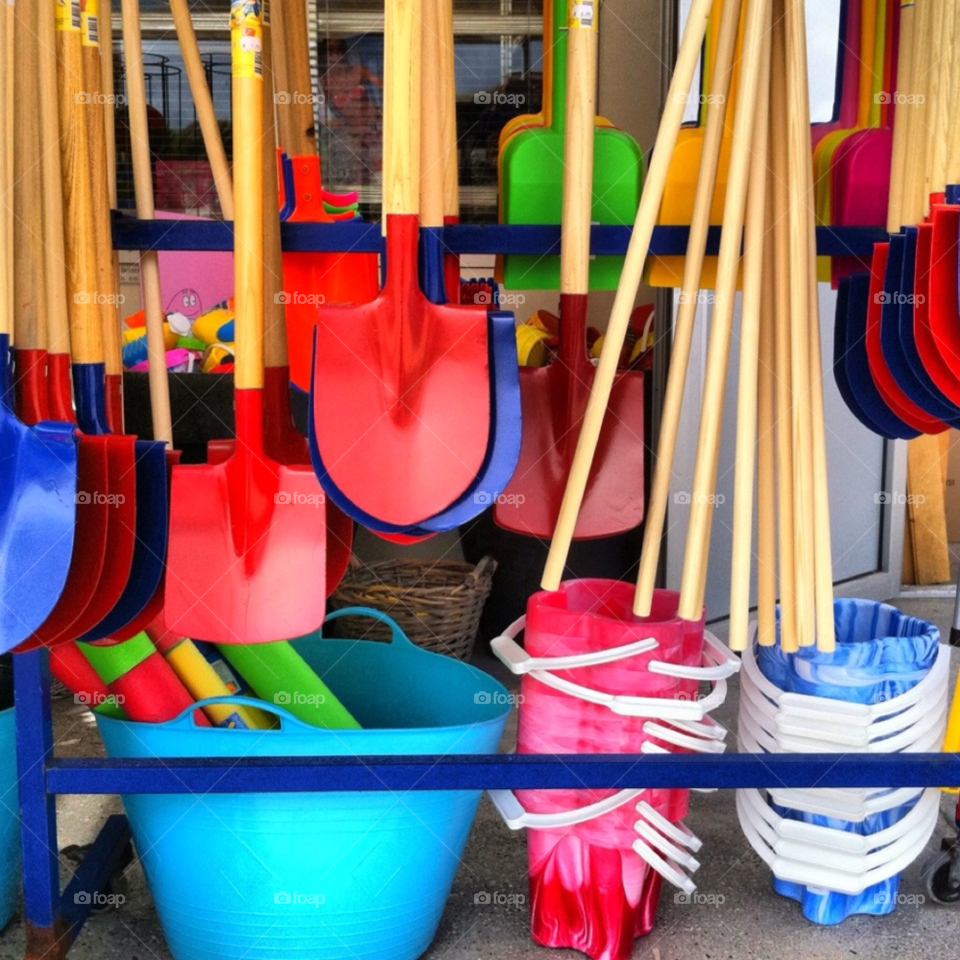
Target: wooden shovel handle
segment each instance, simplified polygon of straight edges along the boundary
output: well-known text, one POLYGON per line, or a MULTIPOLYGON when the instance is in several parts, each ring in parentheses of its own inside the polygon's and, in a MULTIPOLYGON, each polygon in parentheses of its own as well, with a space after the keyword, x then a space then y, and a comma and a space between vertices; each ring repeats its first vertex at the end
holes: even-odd
POLYGON ((712 522, 715 511, 713 496, 719 454, 726 380, 742 239, 747 183, 751 159, 751 135, 758 94, 758 78, 762 62, 762 38, 767 19, 768 0, 754 0, 747 7, 737 109, 734 126, 729 174, 724 204, 723 231, 717 269, 716 305, 712 318, 701 409, 701 419, 692 491, 678 614, 682 619, 697 620, 702 616, 712 522))
POLYGON ((417 213, 419 204, 421 79, 420 72, 422 2, 418 0, 386 0, 384 40, 383 215, 417 213))
POLYGON ((273 69, 273 39, 271 25, 264 6, 263 39, 263 53, 265 125, 262 141, 263 154, 264 264, 264 365, 268 368, 287 366, 288 360, 285 307, 281 294, 283 290, 283 262, 278 204, 277 133, 276 113, 273 108, 273 92, 277 89, 273 69))
POLYGON ((109 202, 112 209, 118 209, 116 153, 116 125, 113 36, 113 11, 112 0, 100 0, 100 22, 99 26, 100 48, 100 68, 101 72, 100 87, 105 97, 104 109, 103 113, 106 149, 105 153, 108 176, 109 202))
POLYGON ((117 274, 114 269, 107 145, 104 116, 105 112, 104 92, 101 88, 102 70, 98 35, 99 25, 99 12, 96 0, 86 0, 83 14, 81 35, 84 85, 87 98, 85 114, 90 166, 89 173, 93 211, 97 285, 96 298, 98 303, 106 374, 117 376, 123 371, 117 280, 117 274))
POLYGON ((564 136, 564 164, 562 186, 561 248, 560 259, 560 294, 587 294, 589 290, 590 234, 592 215, 594 157, 594 128, 596 112, 598 43, 597 14, 599 5, 591 0, 570 5, 567 44, 567 91, 564 136))
POLYGON ((439 120, 441 148, 443 152, 443 202, 444 216, 452 218, 459 218, 459 179, 456 100, 454 12, 452 0, 441 0, 438 10, 439 66, 439 120))
POLYGON ((744 239, 743 273, 737 413, 732 533, 729 647, 734 650, 745 650, 748 644, 750 601, 750 578, 752 563, 753 507, 758 417, 761 324, 763 316, 764 249, 767 226, 766 206, 770 54, 769 7, 767 3, 767 20, 763 29, 763 50, 759 78, 760 87, 752 133, 753 156, 750 167, 744 239))
MULTIPOLYGON (((9 148, 12 141, 7 141, 0 151, 0 189, 3 198, 1 210, 3 215, 0 238, 2 257, 0 264, 0 309, 3 313, 0 317, 0 333, 10 335, 13 312, 13 206, 13 158, 9 148)), ((0 74, 0 132, 7 133, 7 115, 13 113, 13 71, 9 69, 7 34, 13 31, 14 25, 11 5, 5 2, 0 7, 0 51, 4 56, 4 67, 0 74)))
POLYGON ((741 9, 739 0, 731 0, 723 4, 710 87, 711 98, 706 109, 706 118, 679 303, 673 331, 670 363, 664 396, 652 482, 644 519, 644 533, 634 606, 637 616, 650 616, 673 472, 673 467, 696 318, 714 192, 723 137, 741 9))
POLYGON ((45 335, 42 230, 43 213, 42 200, 42 177, 40 165, 41 138, 37 31, 38 25, 38 5, 33 2, 19 2, 15 8, 15 45, 21 60, 15 72, 13 104, 16 128, 14 163, 14 289, 15 307, 14 318, 17 346, 26 349, 46 349, 45 335))
POLYGON ((183 60, 208 159, 213 175, 224 218, 232 221, 234 217, 234 205, 231 175, 211 94, 206 78, 187 0, 170 0, 170 7, 177 33, 181 55, 183 60))
POLYGON ((60 137, 57 80, 57 39, 54 9, 48 2, 41 5, 38 28, 40 117, 42 136, 43 225, 46 330, 48 351, 52 354, 70 354, 69 322, 65 268, 66 256, 64 234, 64 204, 61 160, 59 143, 60 137))
MULTIPOLYGON (((125 58, 131 150, 137 215, 142 219, 152 220, 155 214, 141 34, 138 0, 121 0, 123 44, 125 58)), ((172 425, 163 326, 164 315, 162 302, 157 251, 146 251, 141 257, 140 264, 147 335, 148 363, 154 438, 172 445, 172 425)))
POLYGON ((262 16, 260 7, 237 0, 231 0, 232 79, 235 191, 243 200, 236 210, 234 260, 236 329, 235 384, 238 390, 262 388, 263 380, 264 265, 263 150, 260 142, 263 134, 262 16))
POLYGON ((440 119, 447 93, 442 89, 440 60, 442 44, 440 29, 440 7, 449 5, 449 0, 422 0, 421 35, 421 91, 427 102, 421 108, 419 205, 421 224, 426 227, 441 227, 444 221, 444 158, 440 119))
POLYGON ((283 44, 288 87, 284 92, 288 95, 280 105, 289 118, 289 142, 282 144, 290 156, 306 155, 313 156, 317 153, 312 79, 309 60, 309 26, 305 0, 280 0, 273 10, 274 17, 282 10, 283 20, 281 37, 283 44))
POLYGON ((90 155, 86 127, 87 105, 84 101, 83 56, 80 22, 79 0, 54 0, 57 13, 58 69, 60 92, 61 159, 64 188, 64 234, 71 239, 66 245, 67 295, 72 359, 79 363, 103 362, 103 355, 99 308, 96 302, 97 278, 94 221, 90 175, 90 155))
POLYGON ((683 118, 684 102, 698 64, 712 0, 693 0, 667 95, 655 145, 592 387, 541 583, 544 589, 556 590, 561 581, 613 384, 665 186, 671 158, 683 118))
MULTIPOLYGON (((906 107, 896 104, 894 110, 890 189, 888 204, 887 229, 890 233, 899 230, 905 193, 904 176, 907 155, 911 114, 906 107)), ((915 11, 914 0, 902 0, 900 14, 896 90, 898 95, 907 93, 912 86, 913 68, 913 40, 915 11)))

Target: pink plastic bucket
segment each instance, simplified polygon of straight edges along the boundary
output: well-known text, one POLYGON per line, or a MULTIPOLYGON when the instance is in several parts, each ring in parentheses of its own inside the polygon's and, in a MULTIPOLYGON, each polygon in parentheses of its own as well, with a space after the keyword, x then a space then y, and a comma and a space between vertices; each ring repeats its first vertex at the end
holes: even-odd
MULTIPOLYGON (((635 937, 648 933, 653 926, 661 879, 631 848, 636 839, 637 803, 643 799, 674 823, 687 814, 689 790, 651 790, 592 820, 559 829, 536 829, 527 833, 533 938, 544 946, 577 948, 597 960, 625 960, 631 956, 635 937)), ((558 657, 600 651, 652 636, 659 642, 655 650, 610 663, 555 672, 556 676, 604 693, 690 700, 698 694, 699 681, 670 677, 647 670, 652 660, 698 667, 702 662, 704 622, 684 621, 677 617, 678 593, 656 590, 650 618, 638 618, 632 612, 634 585, 618 581, 593 579, 566 582, 555 592, 536 592, 528 602, 524 648, 531 657, 558 657)), ((522 678, 518 736, 518 753, 637 753, 648 740, 676 753, 683 749, 658 740, 643 729, 650 717, 621 715, 600 704, 590 703, 557 690, 528 674, 522 678)), ((552 813, 582 808, 614 794, 616 790, 517 791, 522 807, 532 813, 552 813)))

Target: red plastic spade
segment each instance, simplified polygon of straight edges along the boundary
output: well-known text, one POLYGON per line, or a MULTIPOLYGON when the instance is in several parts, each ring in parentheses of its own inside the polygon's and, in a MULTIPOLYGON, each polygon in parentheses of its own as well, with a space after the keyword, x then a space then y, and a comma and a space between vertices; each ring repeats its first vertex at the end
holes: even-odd
POLYGON ((413 105, 419 105, 419 2, 388 1, 386 11, 384 195, 387 229, 387 280, 375 301, 350 307, 320 306, 315 344, 311 407, 316 443, 314 464, 325 488, 333 487, 362 512, 388 524, 414 527, 450 506, 473 483, 484 462, 490 434, 490 379, 487 316, 479 310, 429 303, 418 283, 418 237, 419 124, 413 105))
MULTIPOLYGON (((264 243, 266 259, 264 279, 265 332, 263 345, 265 362, 263 392, 264 410, 264 444, 268 456, 283 465, 311 465, 308 441, 295 427, 290 408, 290 383, 284 311, 290 308, 278 294, 281 288, 283 268, 278 215, 274 213, 278 187, 278 167, 274 164, 276 129, 268 116, 264 144, 264 243)), ((327 523, 326 593, 330 595, 343 578, 352 553, 353 521, 329 501, 326 505, 327 523)), ((266 101, 273 99, 271 91, 276 88, 273 51, 270 35, 272 31, 265 27, 263 55, 266 101)), ((222 463, 236 452, 236 440, 211 440, 207 447, 208 464, 222 463)))
POLYGON ((235 362, 236 454, 221 464, 181 465, 174 467, 165 611, 170 628, 192 637, 222 643, 258 643, 304 635, 318 628, 324 617, 325 591, 311 586, 325 583, 326 526, 323 494, 310 468, 283 465, 268 457, 264 448, 263 369, 264 220, 263 213, 263 83, 260 62, 262 23, 259 6, 235 4, 232 11, 234 164, 236 194, 235 251, 236 358, 235 362))
POLYGON ((947 424, 927 414, 909 399, 896 382, 883 355, 880 328, 884 289, 884 282, 889 244, 877 242, 874 246, 867 312, 867 324, 866 343, 868 360, 871 374, 880 394, 892 411, 913 429, 930 434, 942 432, 948 428, 947 424))
MULTIPOLYGON (((318 303, 343 304, 365 303, 375 299, 380 286, 377 254, 341 252, 291 252, 283 253, 283 288, 286 292, 287 339, 292 380, 302 390, 309 391, 313 357, 313 340, 318 303)), ((279 144, 289 157, 292 196, 284 196, 284 206, 291 208, 290 222, 331 222, 354 219, 353 211, 332 215, 324 209, 320 159, 317 152, 312 98, 288 96, 276 105, 279 144)), ((278 91, 301 92, 312 90, 308 33, 304 28, 303 13, 297 4, 274 4, 271 10, 272 30, 276 39, 273 45, 275 86, 278 91)))

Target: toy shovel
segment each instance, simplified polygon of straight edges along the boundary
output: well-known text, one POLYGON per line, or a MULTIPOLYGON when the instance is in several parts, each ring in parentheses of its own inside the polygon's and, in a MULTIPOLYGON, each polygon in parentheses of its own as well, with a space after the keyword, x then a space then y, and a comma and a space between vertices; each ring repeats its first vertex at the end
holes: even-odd
MULTIPOLYGON (((0 651, 8 652, 32 635, 54 610, 68 581, 74 542, 78 456, 72 428, 68 424, 45 421, 30 427, 17 418, 10 405, 9 367, 6 362, 10 341, 9 319, 13 293, 8 285, 11 274, 5 269, 0 272, 0 355, 3 359, 4 382, 0 390, 0 556, 0 651)), ((23 102, 16 106, 16 120, 35 121, 18 127, 18 147, 36 148, 39 154, 40 138, 36 115, 20 117, 23 102)), ((0 80, 0 116, 5 118, 21 93, 19 81, 14 92, 0 80)), ((19 77, 27 90, 37 87, 39 71, 29 71, 29 59, 19 77)), ((39 326, 37 300, 43 285, 35 281, 27 308, 39 326)), ((15 252, 7 248, 7 222, 0 231, 5 266, 15 252)), ((14 190, 14 206, 25 189, 22 175, 14 190)), ((13 19, 8 17, 0 30, 0 35, 13 28, 13 19)), ((5 182, 14 182, 14 170, 5 170, 5 182)), ((15 267, 25 267, 24 259, 17 257, 15 267)), ((24 305, 21 301, 17 309, 18 316, 23 313, 24 305)), ((24 234, 37 236, 36 232, 26 229, 24 234)), ((28 225, 16 220, 21 228, 28 225)))
POLYGON ((376 300, 355 306, 320 306, 315 340, 313 381, 311 388, 311 444, 315 470, 326 490, 356 518, 366 515, 386 524, 414 527, 445 509, 470 489, 483 467, 491 434, 490 371, 488 321, 484 311, 428 302, 418 283, 419 206, 420 8, 419 0, 391 0, 387 3, 384 172, 384 208, 386 212, 387 278, 376 300))
MULTIPOLYGON (((285 305, 278 295, 284 273, 279 229, 279 217, 275 212, 278 181, 275 159, 275 126, 268 119, 266 133, 263 139, 265 288, 264 375, 264 441, 267 454, 280 464, 310 466, 310 451, 305 437, 295 429, 290 407, 290 381, 285 326, 285 305)), ((330 595, 339 583, 347 569, 352 551, 353 521, 328 500, 326 507, 326 595, 330 595)), ((211 440, 207 447, 208 464, 222 463, 236 453, 236 440, 211 440)), ((266 93, 272 91, 271 81, 274 76, 270 25, 265 21, 263 32, 263 58, 266 93)), ((221 182, 220 189, 232 196, 232 183, 228 174, 221 182)), ((219 129, 213 134, 219 141, 219 129)))
MULTIPOLYGON (((511 224, 557 224, 561 223, 565 151, 565 112, 571 78, 557 75, 552 82, 550 126, 520 130, 505 143, 498 162, 501 200, 500 222, 511 224)), ((626 132, 614 128, 597 126, 594 121, 589 129, 593 133, 595 158, 591 217, 594 223, 628 225, 632 223, 639 203, 643 172, 643 154, 637 142, 626 132)), ((560 282, 560 257, 521 254, 503 256, 503 284, 511 289, 558 289, 560 282)), ((590 261, 589 289, 616 289, 624 257, 599 256, 590 261)), ((587 7, 594 12, 599 4, 589 3, 587 7)))
MULTIPOLYGON (((592 167, 602 159, 590 148, 599 141, 599 134, 591 141, 595 113, 597 39, 595 18, 588 23, 572 19, 568 41, 566 141, 561 256, 561 282, 559 356, 548 366, 520 368, 520 385, 524 428, 519 462, 512 479, 494 506, 497 525, 519 533, 548 539, 554 530, 581 423, 596 371, 586 352, 592 167)), ((644 406, 644 380, 642 371, 619 371, 615 377, 575 534, 579 538, 595 538, 629 530, 638 525, 643 518, 644 406)))
POLYGON ((323 493, 309 468, 283 465, 265 455, 263 425, 263 151, 260 144, 263 134, 262 22, 260 5, 234 0, 231 5, 235 182, 238 205, 235 222, 236 328, 235 392, 237 452, 222 464, 178 465, 173 470, 165 616, 170 628, 192 637, 222 643, 258 643, 298 636, 316 629, 324 618, 325 551, 326 529, 323 493))

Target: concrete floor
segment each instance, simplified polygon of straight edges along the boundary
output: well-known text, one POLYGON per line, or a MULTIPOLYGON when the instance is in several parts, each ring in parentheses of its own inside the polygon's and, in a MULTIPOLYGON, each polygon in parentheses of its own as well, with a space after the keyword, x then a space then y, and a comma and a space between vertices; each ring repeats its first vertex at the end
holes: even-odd
MULTIPOLYGON (((923 895, 919 860, 904 872, 899 892, 909 898, 888 917, 853 917, 836 927, 819 927, 805 920, 798 905, 771 892, 770 872, 742 837, 730 792, 694 795, 687 825, 705 841, 697 877, 699 893, 724 895, 722 904, 675 904, 672 889, 664 884, 656 927, 650 936, 636 942, 634 957, 686 960, 831 960, 851 957, 938 960, 960 956, 960 909, 910 901, 910 895, 923 895)), ((527 905, 475 904, 476 894, 485 892, 526 896, 526 844, 522 835, 508 832, 485 797, 435 943, 425 956, 429 960, 570 960, 582 954, 538 948, 530 938, 527 905)), ((72 960, 170 960, 141 869, 136 863, 129 869, 127 900, 121 907, 92 917, 70 954, 72 960)), ((60 846, 92 842, 105 815, 121 810, 117 798, 59 797, 58 804, 60 846)), ((87 710, 63 699, 55 704, 55 727, 60 755, 97 755, 103 751, 87 710)), ((910 600, 897 604, 907 612, 932 620, 946 631, 952 614, 952 601, 910 600)), ((20 915, 0 936, 0 960, 21 960, 25 946, 20 915)), ((938 848, 940 838, 951 830, 954 802, 946 797, 942 806, 946 819, 930 841, 929 852, 938 848)), ((736 728, 737 684, 717 718, 733 732, 736 728)), ((485 657, 480 665, 500 675, 499 665, 485 657)), ((512 747, 515 732, 509 729, 504 743, 512 747)))

